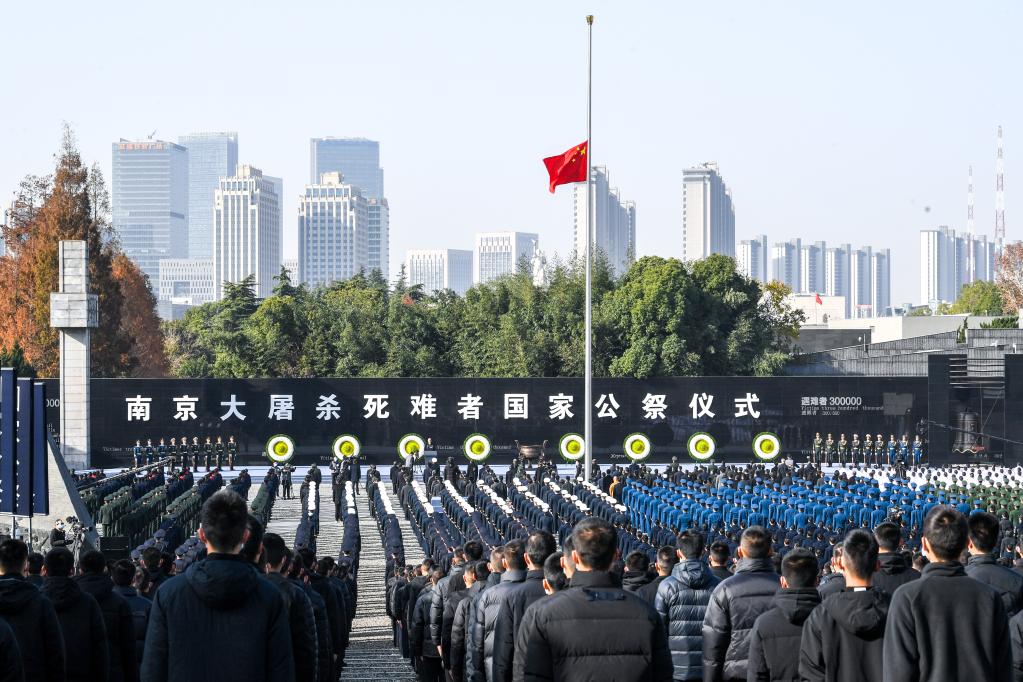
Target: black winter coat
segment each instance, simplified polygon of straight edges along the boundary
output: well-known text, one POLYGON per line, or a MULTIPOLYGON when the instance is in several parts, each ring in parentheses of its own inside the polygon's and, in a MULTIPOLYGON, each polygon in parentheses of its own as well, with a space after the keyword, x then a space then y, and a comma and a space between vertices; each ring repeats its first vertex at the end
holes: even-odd
POLYGON ((68 577, 47 576, 44 580, 43 594, 53 603, 63 636, 66 662, 66 679, 70 682, 95 682, 109 679, 109 654, 103 615, 97 602, 92 596, 84 593, 76 582, 68 577))
POLYGON ((437 642, 442 642, 443 616, 446 601, 450 593, 466 589, 463 577, 464 569, 462 565, 452 567, 448 575, 441 579, 432 592, 432 599, 429 611, 429 628, 431 637, 437 642))
POLYGON ((1013 678, 1014 682, 1023 682, 1023 611, 1009 620, 1010 638, 1012 651, 1013 667, 1013 678))
POLYGON ((139 678, 139 664, 135 649, 136 644, 134 619, 127 601, 121 596, 115 593, 112 581, 108 574, 91 574, 80 576, 77 581, 81 589, 95 598, 101 609, 107 637, 109 657, 109 679, 113 682, 137 682, 139 678))
POLYGON ((837 573, 833 573, 824 577, 817 588, 820 596, 822 599, 842 591, 846 588, 846 584, 844 575, 837 573))
POLYGON ((0 619, 0 682, 26 682, 18 644, 14 632, 6 622, 0 619))
POLYGON ((779 578, 774 569, 773 561, 769 558, 759 559, 742 559, 738 564, 735 574, 718 585, 711 596, 703 624, 703 653, 704 679, 708 682, 718 682, 722 680, 745 680, 747 675, 747 659, 750 633, 757 617, 771 608, 775 594, 780 588, 779 578))
POLYGON ((427 584, 418 596, 411 613, 411 617, 409 626, 413 655, 419 657, 439 658, 440 656, 437 650, 437 646, 431 635, 429 625, 429 613, 433 594, 434 586, 427 584))
POLYGON ((508 596, 498 614, 494 629, 493 672, 490 682, 511 682, 513 675, 513 664, 515 649, 515 637, 526 609, 538 600, 547 596, 543 586, 544 574, 543 570, 528 570, 524 582, 515 584, 508 592, 508 596))
POLYGON ((536 602, 526 610, 517 634, 514 661, 514 680, 526 682, 555 679, 564 682, 599 680, 661 682, 671 680, 673 670, 663 623, 655 611, 641 599, 615 586, 608 572, 576 570, 568 588, 536 602))
POLYGON ((993 588, 1000 594, 1007 615, 1010 619, 1023 609, 1023 576, 1010 568, 999 565, 993 555, 985 554, 969 556, 965 571, 968 576, 993 588))
POLYGON ((308 585, 295 580, 291 582, 301 587, 310 601, 314 616, 316 631, 317 653, 317 682, 331 682, 333 659, 333 653, 332 642, 326 603, 320 595, 308 585))
POLYGON ((467 673, 471 682, 492 682, 495 628, 499 614, 514 587, 525 580, 526 572, 521 570, 507 570, 501 576, 501 582, 497 585, 486 589, 480 596, 476 604, 468 648, 472 661, 472 666, 467 666, 467 673))
POLYGON ((783 589, 775 595, 772 608, 758 617, 751 632, 748 657, 747 682, 800 682, 798 657, 794 653, 799 650, 804 622, 816 606, 820 604, 821 599, 816 587, 783 589))
POLYGON ((264 579, 280 591, 288 617, 296 682, 316 682, 318 668, 316 623, 312 605, 304 590, 279 573, 271 573, 265 574, 264 579))
POLYGON ((711 571, 705 562, 698 560, 680 562, 674 567, 672 575, 662 582, 655 599, 655 608, 664 623, 674 667, 673 680, 700 680, 703 676, 703 663, 702 630, 706 609, 713 591, 720 581, 711 571))
MULTIPOLYGON (((452 660, 451 651, 454 622, 459 605, 470 595, 469 590, 465 589, 464 580, 462 580, 462 588, 449 593, 444 602, 444 609, 442 617, 441 639, 443 668, 450 669, 452 660)), ((464 632, 461 636, 462 655, 464 656, 464 632)))
POLYGON ((465 679, 466 665, 466 653, 471 610, 476 597, 486 587, 485 582, 477 582, 470 588, 459 593, 460 600, 456 606, 450 634, 450 654, 446 646, 445 653, 449 655, 447 662, 452 678, 456 682, 461 682, 465 679))
POLYGON ((865 590, 848 590, 829 596, 811 614, 804 624, 800 647, 799 673, 806 682, 882 682, 882 669, 884 634, 889 607, 890 596, 884 591, 873 587, 865 590))
POLYGON ((140 667, 142 659, 149 614, 152 604, 151 600, 138 594, 135 588, 128 586, 114 586, 114 592, 124 598, 128 605, 132 615, 135 640, 135 647, 136 665, 140 667))
POLYGON ((42 594, 40 590, 20 576, 1 576, 0 581, 0 618, 11 627, 17 641, 26 680, 32 682, 63 682, 65 678, 65 658, 63 636, 53 603, 42 594))
POLYGON ((151 608, 141 678, 148 682, 294 682, 294 675, 288 617, 279 590, 259 576, 254 567, 240 556, 214 553, 168 581, 157 592, 151 608), (230 646, 230 661, 224 664, 222 646, 230 646))
POLYGON ((883 661, 885 682, 947 682, 951 680, 984 680, 988 682, 1007 682, 1012 676, 1011 645, 1003 601, 995 590, 967 576, 962 565, 957 562, 927 564, 920 579, 899 587, 892 599, 884 638, 883 661))
POLYGON ((637 573, 627 572, 623 574, 622 582, 622 586, 626 591, 635 593, 643 587, 649 584, 654 578, 647 572, 637 573))
POLYGON ((887 593, 891 597, 897 588, 904 584, 920 577, 920 572, 913 568, 900 553, 885 553, 877 555, 880 565, 880 569, 872 578, 872 586, 887 593))
POLYGON ((638 596, 651 605, 655 604, 656 597, 660 584, 669 576, 663 576, 659 575, 647 584, 639 588, 636 592, 637 596, 638 596))

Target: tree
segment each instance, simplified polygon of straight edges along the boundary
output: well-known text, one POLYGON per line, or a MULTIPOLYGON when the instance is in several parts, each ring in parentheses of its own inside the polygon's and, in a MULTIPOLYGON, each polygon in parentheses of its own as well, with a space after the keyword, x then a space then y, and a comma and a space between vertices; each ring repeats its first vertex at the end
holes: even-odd
MULTIPOLYGON (((138 363, 152 354, 146 348, 136 348, 137 343, 153 345, 150 336, 140 340, 123 321, 126 306, 121 282, 114 275, 113 260, 121 252, 109 221, 109 197, 101 174, 95 165, 91 171, 83 164, 70 129, 65 128, 53 175, 45 177, 28 176, 23 182, 14 200, 8 224, 2 229, 8 252, 0 261, 0 314, 6 322, 0 330, 0 346, 11 347, 17 342, 24 350, 26 359, 44 376, 56 376, 59 360, 58 333, 49 326, 49 295, 58 288, 58 243, 62 240, 85 240, 89 249, 89 290, 98 296, 99 326, 91 335, 91 361, 93 374, 97 376, 127 376, 138 371, 138 363)), ((135 323, 149 329, 160 328, 154 306, 146 306, 148 299, 133 309, 135 323)))
POLYGON ((0 348, 0 366, 5 368, 9 367, 14 368, 16 375, 20 377, 36 377, 36 372, 33 366, 26 360, 23 348, 17 343, 11 348, 0 348))
POLYGON ((979 280, 962 286, 958 299, 951 306, 949 310, 951 314, 992 315, 998 315, 1003 312, 1004 306, 1001 290, 996 283, 979 280))
POLYGON ((1003 304, 1003 312, 1014 313, 1023 307, 1023 242, 1016 242, 1005 245, 1000 256, 998 257, 996 267, 996 282, 1002 296, 1003 304))

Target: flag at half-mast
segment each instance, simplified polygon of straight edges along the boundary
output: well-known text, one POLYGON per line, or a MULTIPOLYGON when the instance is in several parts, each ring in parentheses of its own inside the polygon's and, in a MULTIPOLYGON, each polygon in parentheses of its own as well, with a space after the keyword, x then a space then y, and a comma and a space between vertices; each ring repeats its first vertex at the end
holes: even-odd
POLYGON ((819 293, 815 293, 815 303, 818 305, 823 305, 823 302, 821 297, 819 293))
POLYGON ((547 169, 550 177, 550 183, 549 188, 551 193, 555 193, 555 188, 559 185, 586 181, 587 165, 588 141, 584 141, 561 154, 543 159, 543 162, 547 169))

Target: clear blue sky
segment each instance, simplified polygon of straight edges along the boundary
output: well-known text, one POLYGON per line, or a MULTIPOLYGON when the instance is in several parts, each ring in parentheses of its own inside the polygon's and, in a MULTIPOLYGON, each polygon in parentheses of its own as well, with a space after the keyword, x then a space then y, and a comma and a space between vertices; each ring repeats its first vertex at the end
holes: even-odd
POLYGON ((1023 4, 1016 2, 688 2, 516 2, 500 8, 492 2, 326 2, 225 3, 207 2, 8 3, 0 43, 0 199, 5 203, 23 174, 48 172, 63 120, 72 123, 86 159, 99 162, 109 177, 111 141, 150 134, 169 141, 195 130, 237 130, 241 159, 285 180, 285 255, 294 255, 296 197, 308 178, 308 138, 315 136, 363 136, 379 140, 391 213, 392 272, 408 248, 471 247, 473 231, 508 229, 538 231, 545 251, 569 252, 573 203, 567 188, 550 197, 541 157, 562 151, 585 137, 585 13, 595 13, 594 161, 609 166, 612 182, 638 204, 638 254, 681 255, 681 169, 705 160, 717 160, 735 198, 738 239, 765 232, 773 243, 793 236, 893 248, 893 303, 918 298, 918 229, 943 223, 964 228, 967 165, 975 165, 977 231, 993 232, 995 127, 1005 125, 1008 238, 1023 236, 1023 173, 1023 93, 1019 86, 1023 4))

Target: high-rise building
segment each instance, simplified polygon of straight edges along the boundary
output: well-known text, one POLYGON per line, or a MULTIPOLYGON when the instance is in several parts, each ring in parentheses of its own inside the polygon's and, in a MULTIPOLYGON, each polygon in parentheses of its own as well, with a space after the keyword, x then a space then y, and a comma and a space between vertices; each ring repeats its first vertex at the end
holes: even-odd
POLYGON ((845 310, 844 314, 845 318, 851 317, 851 258, 852 250, 851 245, 847 243, 834 248, 827 248, 825 258, 825 291, 828 296, 843 297, 845 310))
MULTIPOLYGON (((615 276, 622 276, 630 266, 635 254, 635 202, 622 201, 617 188, 611 188, 606 167, 592 167, 594 216, 593 233, 596 252, 605 256, 615 276)), ((574 248, 577 258, 583 258, 585 254, 587 223, 587 187, 585 183, 577 183, 574 188, 574 248)))
POLYGON ((165 258, 182 258, 188 256, 188 226, 189 178, 188 153, 185 147, 169 142, 155 140, 131 141, 123 139, 112 145, 112 204, 113 226, 124 251, 149 278, 153 292, 159 292, 159 260, 165 258))
POLYGON ((937 229, 920 230, 920 303, 927 304, 943 302, 952 303, 956 301, 963 286, 976 281, 994 281, 996 245, 983 235, 978 236, 968 233, 958 234, 947 226, 939 226, 937 229))
POLYGON ((737 255, 737 265, 740 272, 757 281, 765 283, 770 279, 768 242, 766 235, 761 235, 754 239, 739 241, 737 255))
POLYGON ((802 244, 800 252, 800 276, 801 292, 817 294, 825 292, 826 286, 826 264, 825 260, 826 250, 826 244, 822 241, 806 244, 802 244))
POLYGON ((871 295, 871 303, 873 315, 878 317, 891 315, 891 261, 890 248, 872 250, 870 263, 871 267, 870 275, 871 295))
POLYGON ((282 266, 288 273, 293 282, 299 282, 299 262, 297 258, 282 259, 282 266))
POLYGON ((477 233, 475 237, 473 276, 474 283, 484 283, 505 275, 514 274, 521 263, 525 262, 526 268, 530 266, 538 245, 538 233, 508 232, 499 232, 477 233))
POLYGON ((383 170, 380 165, 379 142, 362 138, 343 138, 326 137, 310 139, 310 183, 316 183, 324 172, 341 172, 345 182, 359 188, 363 197, 368 201, 369 223, 367 234, 367 257, 366 266, 368 270, 379 269, 385 279, 389 278, 389 206, 384 193, 384 181, 383 170))
POLYGON ((734 209, 730 192, 722 179, 717 163, 709 162, 683 171, 683 259, 689 261, 704 258, 712 254, 720 254, 735 257, 735 228, 734 209))
POLYGON ((344 181, 340 172, 323 172, 318 183, 306 186, 299 205, 298 226, 298 280, 312 287, 331 284, 336 281, 348 279, 366 268, 368 243, 367 237, 369 220, 367 204, 358 187, 344 181))
POLYGON ((213 262, 211 258, 187 258, 185 259, 160 259, 159 264, 159 285, 158 300, 196 306, 214 301, 213 272, 213 262))
POLYGON ((855 318, 868 317, 881 314, 874 309, 873 252, 871 247, 864 247, 852 251, 850 258, 850 274, 851 316, 855 318))
POLYGON ((771 258, 771 279, 782 283, 789 287, 793 293, 802 292, 801 277, 801 262, 802 246, 801 239, 796 238, 786 242, 778 242, 772 247, 771 258))
POLYGON ((178 143, 188 149, 188 258, 210 259, 212 255, 214 208, 214 194, 221 177, 232 176, 238 164, 238 136, 236 132, 202 132, 180 136, 178 143))
POLYGON ((472 286, 473 254, 472 250, 438 249, 436 250, 410 250, 406 252, 406 272, 409 285, 421 285, 426 293, 448 289, 462 295, 472 286))
POLYGON ((279 185, 257 168, 247 165, 239 165, 234 176, 221 178, 214 197, 213 263, 214 267, 214 300, 222 299, 224 282, 236 283, 251 275, 255 277, 257 298, 266 298, 272 293, 274 276, 278 275, 282 259, 282 223, 281 200, 277 193, 279 185))

